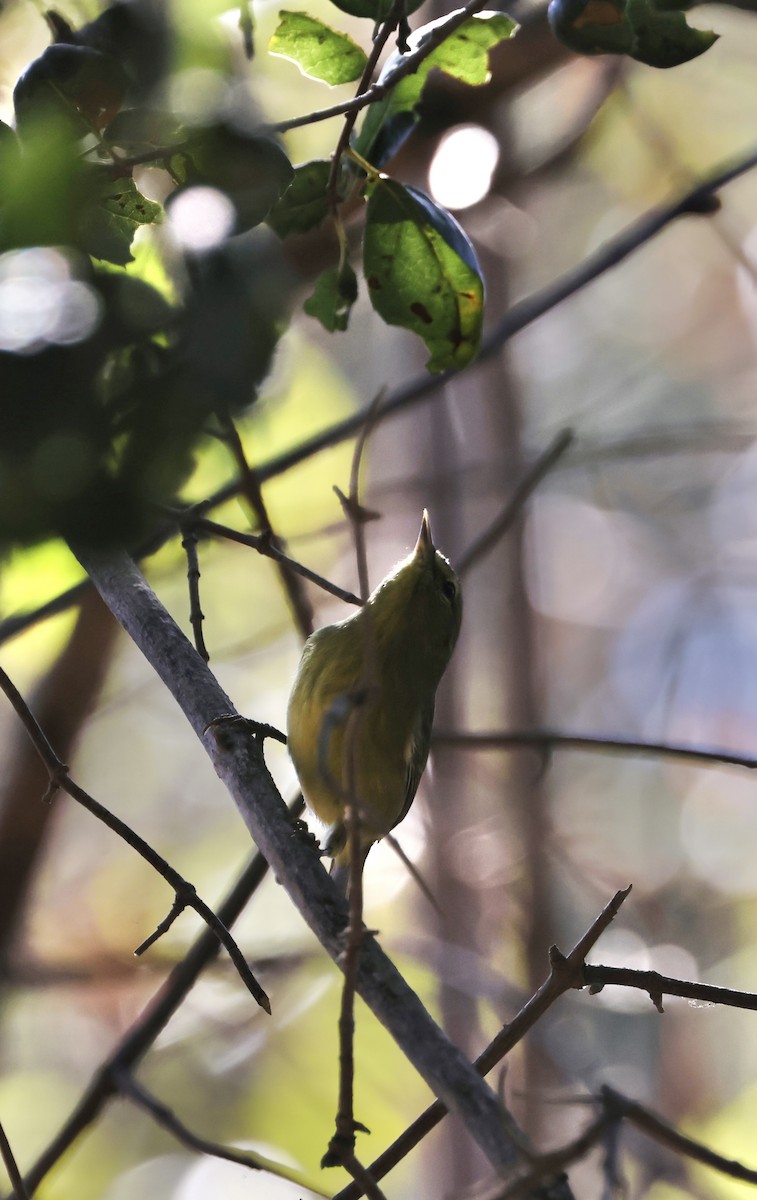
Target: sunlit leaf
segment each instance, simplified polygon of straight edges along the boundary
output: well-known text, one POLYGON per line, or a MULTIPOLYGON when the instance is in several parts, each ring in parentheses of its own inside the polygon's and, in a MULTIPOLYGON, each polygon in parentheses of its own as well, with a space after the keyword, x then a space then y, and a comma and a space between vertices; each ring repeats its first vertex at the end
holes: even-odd
POLYGON ((484 287, 479 265, 470 241, 452 216, 419 190, 384 178, 370 189, 364 243, 364 272, 373 306, 387 323, 404 327, 422 337, 431 354, 427 367, 434 372, 466 365, 476 354, 480 341, 484 302, 484 287))
POLYGON ((334 86, 359 79, 367 61, 365 53, 348 35, 338 32, 304 12, 280 11, 279 24, 270 40, 268 48, 271 54, 288 59, 296 64, 304 75, 320 80, 334 86))
MULTIPOLYGON (((361 130, 354 143, 356 151, 378 168, 395 154, 412 130, 418 118, 416 110, 429 74, 435 68, 471 86, 479 86, 489 81, 489 53, 491 49, 517 32, 518 25, 503 13, 479 13, 463 23, 424 59, 416 71, 401 79, 385 98, 369 108, 361 130)), ((431 36, 440 22, 436 21, 423 26, 412 35, 409 41, 411 51, 415 50, 431 36)), ((392 74, 403 61, 404 55, 394 54, 387 62, 380 76, 380 82, 391 86, 392 74)))

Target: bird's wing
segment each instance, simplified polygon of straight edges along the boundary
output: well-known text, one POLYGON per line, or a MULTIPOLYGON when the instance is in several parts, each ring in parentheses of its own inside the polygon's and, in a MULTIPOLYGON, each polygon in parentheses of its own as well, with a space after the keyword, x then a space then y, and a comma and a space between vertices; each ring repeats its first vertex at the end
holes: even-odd
POLYGON ((434 700, 423 710, 408 747, 407 767, 404 804, 396 820, 395 825, 402 821, 409 809, 415 796, 429 753, 434 713, 434 700))

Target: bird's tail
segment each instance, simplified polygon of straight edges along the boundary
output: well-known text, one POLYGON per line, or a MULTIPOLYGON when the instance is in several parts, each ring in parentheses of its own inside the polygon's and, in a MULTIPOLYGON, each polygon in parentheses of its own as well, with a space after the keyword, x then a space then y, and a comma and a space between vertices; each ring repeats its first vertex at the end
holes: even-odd
MULTIPOLYGON (((330 875, 333 880, 343 896, 347 896, 349 892, 350 862, 344 851, 332 860, 330 871, 330 875)), ((361 854, 360 871, 363 871, 367 855, 370 848, 370 844, 361 850, 361 854)))
POLYGON ((330 869, 330 875, 342 895, 346 896, 348 891, 350 868, 349 862, 340 862, 336 859, 333 859, 330 869))

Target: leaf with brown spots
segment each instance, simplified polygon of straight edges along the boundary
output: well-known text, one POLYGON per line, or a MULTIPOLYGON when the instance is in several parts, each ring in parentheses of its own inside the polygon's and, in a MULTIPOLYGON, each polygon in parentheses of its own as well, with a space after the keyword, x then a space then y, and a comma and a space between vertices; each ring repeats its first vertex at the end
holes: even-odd
POLYGON ((462 367, 474 357, 479 347, 484 307, 484 285, 476 255, 469 239, 453 217, 420 190, 382 177, 369 193, 364 243, 364 272, 372 305, 388 324, 398 325, 419 335, 430 350, 429 371, 440 371, 462 367))

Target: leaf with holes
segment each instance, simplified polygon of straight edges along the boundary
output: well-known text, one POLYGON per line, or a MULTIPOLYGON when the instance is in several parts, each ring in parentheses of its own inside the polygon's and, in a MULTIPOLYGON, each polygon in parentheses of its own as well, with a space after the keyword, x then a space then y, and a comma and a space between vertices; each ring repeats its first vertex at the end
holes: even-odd
POLYGON ((285 58, 295 63, 303 74, 333 86, 354 81, 360 78, 367 60, 364 51, 348 35, 338 32, 304 12, 280 11, 279 24, 270 41, 267 49, 272 55, 285 58))
POLYGON ((99 185, 82 212, 79 230, 79 243, 91 256, 123 266, 132 260, 131 245, 135 233, 141 225, 159 223, 163 218, 163 208, 158 204, 149 200, 139 192, 131 176, 114 180, 105 178, 99 185))
POLYGON ((475 355, 479 347, 484 307, 484 286, 480 267, 470 240, 452 216, 419 190, 382 177, 371 189, 368 201, 364 245, 364 274, 373 306, 388 324, 399 325, 422 337, 432 355, 426 365, 431 372, 464 367, 475 355))

